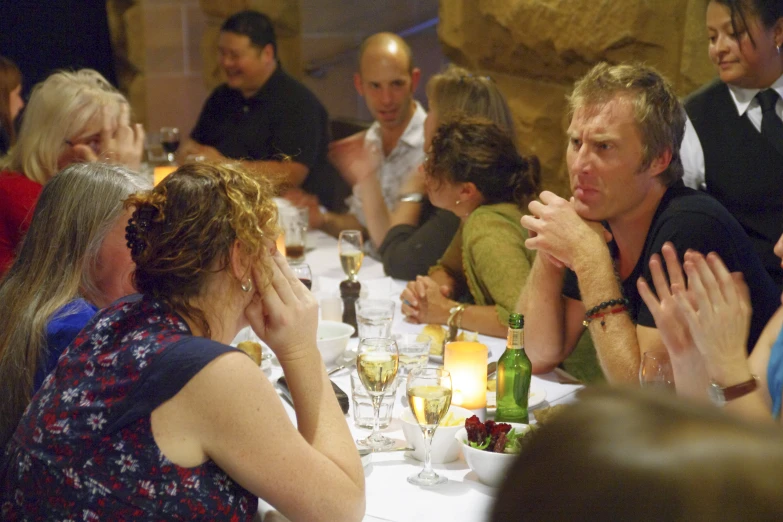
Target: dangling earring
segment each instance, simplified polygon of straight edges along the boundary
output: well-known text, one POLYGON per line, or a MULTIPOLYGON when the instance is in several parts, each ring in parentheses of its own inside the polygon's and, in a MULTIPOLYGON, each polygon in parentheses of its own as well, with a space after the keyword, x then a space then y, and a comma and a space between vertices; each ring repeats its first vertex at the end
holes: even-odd
POLYGON ((458 205, 462 202, 460 200, 456 200, 455 205, 459 206, 458 205))
POLYGON ((242 291, 248 293, 246 292, 250 292, 253 288, 251 280, 249 277, 247 281, 242 283, 241 286, 242 291))
POLYGON ((783 45, 783 44, 781 44, 776 46, 777 54, 780 55, 781 53, 781 48, 783 45))

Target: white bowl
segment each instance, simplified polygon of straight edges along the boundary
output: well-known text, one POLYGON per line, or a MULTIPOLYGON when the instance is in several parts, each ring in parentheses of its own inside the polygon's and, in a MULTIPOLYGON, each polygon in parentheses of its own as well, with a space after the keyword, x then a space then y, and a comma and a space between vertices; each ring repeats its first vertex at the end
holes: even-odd
MULTIPOLYGON (((467 430, 463 427, 456 433, 455 438, 459 444, 466 462, 472 471, 476 473, 480 482, 491 487, 499 487, 505 478, 508 470, 518 456, 514 454, 496 453, 473 448, 466 444, 467 438, 467 430)), ((508 423, 518 432, 527 432, 530 428, 528 424, 508 423)))
MULTIPOLYGON (((431 455, 432 463, 448 463, 458 459, 460 442, 455 437, 456 433, 464 426, 464 421, 456 426, 439 426, 435 432, 431 444, 431 455)), ((424 461, 424 441, 422 431, 410 409, 406 407, 401 416, 403 433, 410 446, 414 448, 411 456, 420 461, 424 461)), ((453 413, 455 418, 463 417, 467 419, 473 415, 471 411, 453 404, 448 410, 453 413)))
POLYGON ((317 345, 325 365, 329 366, 335 364, 339 356, 344 353, 349 339, 355 330, 353 326, 341 322, 324 320, 319 322, 317 333, 317 345))

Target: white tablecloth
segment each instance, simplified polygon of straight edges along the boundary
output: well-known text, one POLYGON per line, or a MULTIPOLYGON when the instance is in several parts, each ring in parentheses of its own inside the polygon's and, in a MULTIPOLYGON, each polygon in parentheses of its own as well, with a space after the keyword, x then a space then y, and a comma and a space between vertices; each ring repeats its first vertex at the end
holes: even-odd
MULTIPOLYGON (((367 504, 365 521, 428 522, 459 520, 478 522, 488 519, 498 490, 481 484, 462 458, 452 463, 433 466, 437 473, 449 478, 448 484, 430 488, 412 486, 405 478, 419 471, 423 464, 409 456, 406 452, 397 451, 372 454, 372 463, 365 467, 367 504)), ((320 232, 309 232, 308 237, 308 250, 306 260, 313 273, 313 291, 318 298, 339 295, 338 285, 345 277, 340 266, 336 240, 320 232)), ((381 263, 366 256, 358 277, 371 297, 389 297, 397 300, 406 283, 385 277, 381 263)), ((574 401, 574 393, 582 386, 560 383, 555 373, 533 377, 533 385, 545 389, 547 398, 544 406, 574 401)), ((389 428, 383 431, 385 436, 399 440, 399 447, 406 446, 399 418, 403 407, 398 399, 395 403, 394 418, 389 428)), ((489 347, 491 360, 497 360, 505 348, 505 340, 481 335, 478 340, 489 347)), ((397 307, 392 333, 419 333, 423 327, 405 322, 397 307)), ((349 372, 344 370, 332 376, 332 380, 350 395, 349 372)), ((363 438, 369 434, 368 430, 357 428, 353 422, 352 411, 345 418, 356 438, 363 438)), ((280 367, 274 362, 269 376, 274 382, 282 373, 280 367)), ((351 339, 348 349, 356 349, 358 339, 351 339)), ((294 410, 286 403, 289 415, 295 423, 294 410)))

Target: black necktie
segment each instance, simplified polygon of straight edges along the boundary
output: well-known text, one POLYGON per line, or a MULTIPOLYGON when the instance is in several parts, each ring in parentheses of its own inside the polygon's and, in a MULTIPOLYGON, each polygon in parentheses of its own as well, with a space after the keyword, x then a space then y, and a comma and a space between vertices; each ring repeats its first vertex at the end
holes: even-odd
POLYGON ((783 123, 776 113, 775 107, 780 96, 774 89, 767 89, 759 92, 756 96, 762 109, 762 115, 761 134, 768 139, 779 152, 783 155, 783 123))

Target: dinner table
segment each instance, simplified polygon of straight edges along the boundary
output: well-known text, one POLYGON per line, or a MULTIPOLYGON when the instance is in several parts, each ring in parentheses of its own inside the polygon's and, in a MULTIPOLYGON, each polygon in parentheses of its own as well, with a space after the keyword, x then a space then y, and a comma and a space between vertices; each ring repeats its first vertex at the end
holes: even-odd
MULTIPOLYGON (((431 487, 420 487, 408 483, 407 477, 420 471, 422 463, 412 457, 410 452, 397 450, 373 453, 363 459, 366 484, 366 507, 365 522, 431 522, 451 520, 478 522, 489 520, 498 489, 481 483, 462 457, 451 463, 433 465, 434 471, 448 479, 447 483, 431 487)), ((337 240, 323 232, 310 230, 307 234, 307 245, 304 262, 309 264, 313 278, 312 292, 320 301, 339 298, 339 283, 346 278, 340 265, 337 240)), ((399 297, 407 282, 389 278, 384 273, 382 263, 366 255, 357 278, 362 285, 362 297, 393 299, 396 304, 391 334, 420 333, 424 325, 408 323, 401 312, 399 297)), ((532 376, 531 389, 546 396, 537 407, 541 408, 574 402, 576 392, 583 386, 559 372, 532 376)), ((399 385, 390 426, 381 432, 396 442, 395 448, 410 447, 403 434, 400 416, 404 409, 401 399, 405 395, 404 385, 399 385)), ((486 345, 489 351, 488 362, 497 361, 505 349, 506 339, 480 335, 477 340, 486 345)), ((331 380, 350 396, 350 365, 331 375, 331 380)), ((365 438, 370 431, 354 425, 353 413, 350 409, 345 418, 355 439, 365 438)), ((264 370, 273 383, 283 374, 274 357, 264 370)), ((358 348, 358 337, 349 339, 347 353, 358 348)), ((294 408, 283 400, 291 421, 296 422, 294 408)), ((271 507, 260 500, 260 512, 268 512, 271 507)), ((431 361, 427 365, 441 365, 439 361, 431 361)))

